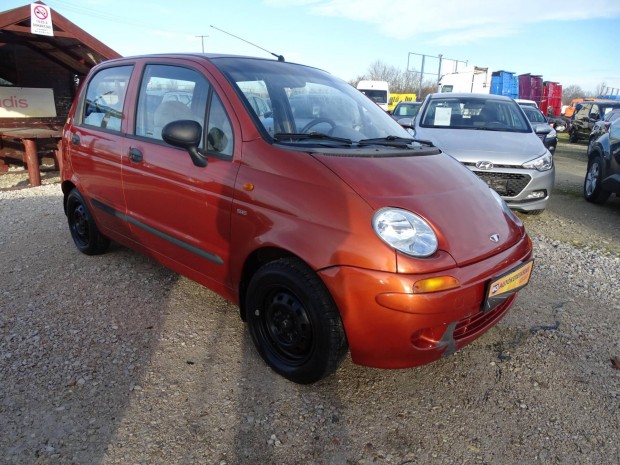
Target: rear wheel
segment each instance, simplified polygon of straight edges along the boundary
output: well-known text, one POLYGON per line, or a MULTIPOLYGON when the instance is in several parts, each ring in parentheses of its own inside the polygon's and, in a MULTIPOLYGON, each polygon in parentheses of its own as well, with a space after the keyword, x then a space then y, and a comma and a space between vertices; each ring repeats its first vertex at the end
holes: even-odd
POLYGON ((575 128, 571 128, 569 132, 569 141, 573 143, 575 143, 578 141, 578 137, 577 132, 575 128))
POLYGON ((584 186, 583 190, 585 199, 590 202, 598 204, 602 204, 610 197, 611 193, 603 189, 602 182, 602 175, 603 159, 599 154, 589 160, 587 172, 584 182, 584 186))
POLYGON ((100 233, 84 199, 77 189, 73 189, 70 193, 67 199, 67 208, 66 210, 70 232, 76 247, 82 252, 88 255, 103 254, 107 249, 111 241, 100 233))
POLYGON ((271 368, 284 377, 296 383, 305 384, 316 382, 336 370, 348 349, 346 338, 339 312, 328 290, 313 270, 299 260, 292 258, 285 258, 266 264, 256 272, 249 284, 246 296, 247 321, 250 334, 260 355, 271 368))

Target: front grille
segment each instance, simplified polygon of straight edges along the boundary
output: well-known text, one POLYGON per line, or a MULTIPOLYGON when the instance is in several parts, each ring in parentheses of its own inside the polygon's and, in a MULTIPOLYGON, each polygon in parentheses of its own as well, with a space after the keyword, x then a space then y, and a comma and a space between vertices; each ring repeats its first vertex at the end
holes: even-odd
POLYGON ((458 322, 453 334, 454 339, 458 342, 476 335, 485 330, 497 322, 506 312, 510 307, 515 297, 514 295, 505 301, 486 313, 481 311, 469 317, 463 319, 458 322))
POLYGON ((477 175, 485 182, 494 189, 501 195, 510 197, 514 197, 520 194, 531 181, 531 177, 525 174, 511 173, 484 172, 478 171, 472 171, 477 175))

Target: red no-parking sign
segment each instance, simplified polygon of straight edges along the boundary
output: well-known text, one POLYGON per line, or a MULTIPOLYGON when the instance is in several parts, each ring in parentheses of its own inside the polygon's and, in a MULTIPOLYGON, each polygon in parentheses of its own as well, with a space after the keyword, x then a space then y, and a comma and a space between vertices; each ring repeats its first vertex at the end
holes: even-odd
POLYGON ((40 35, 53 36, 53 28, 51 16, 51 10, 48 6, 40 4, 31 4, 31 33, 40 35))

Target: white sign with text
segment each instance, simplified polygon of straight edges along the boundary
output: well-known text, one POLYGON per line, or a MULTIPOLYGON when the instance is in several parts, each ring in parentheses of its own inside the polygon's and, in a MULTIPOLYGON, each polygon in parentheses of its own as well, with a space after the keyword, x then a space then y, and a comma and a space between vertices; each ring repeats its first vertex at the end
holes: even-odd
POLYGON ((17 118, 40 117, 57 117, 53 89, 49 88, 33 88, 11 87, 0 87, 0 118, 17 118))
POLYGON ((31 6, 31 33, 40 35, 53 36, 53 28, 51 14, 51 10, 48 6, 40 4, 33 4, 31 6))

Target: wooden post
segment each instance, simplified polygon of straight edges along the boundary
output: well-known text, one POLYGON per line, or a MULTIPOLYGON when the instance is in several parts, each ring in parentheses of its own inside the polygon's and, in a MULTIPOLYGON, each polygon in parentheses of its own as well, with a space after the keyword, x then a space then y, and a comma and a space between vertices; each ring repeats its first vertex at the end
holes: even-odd
POLYGON ((35 139, 23 139, 23 143, 25 148, 25 161, 27 165, 28 172, 30 184, 32 187, 41 186, 41 178, 40 174, 39 161, 37 153, 37 145, 35 139))

